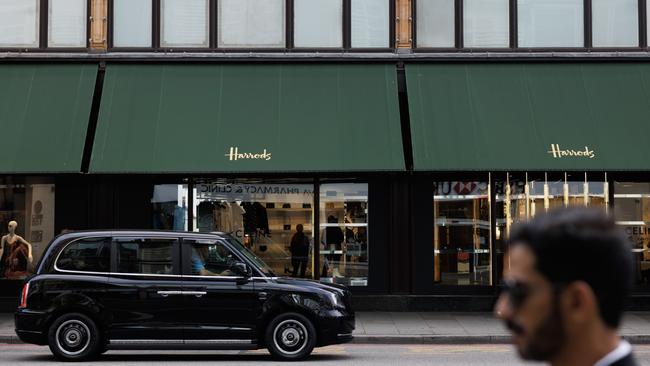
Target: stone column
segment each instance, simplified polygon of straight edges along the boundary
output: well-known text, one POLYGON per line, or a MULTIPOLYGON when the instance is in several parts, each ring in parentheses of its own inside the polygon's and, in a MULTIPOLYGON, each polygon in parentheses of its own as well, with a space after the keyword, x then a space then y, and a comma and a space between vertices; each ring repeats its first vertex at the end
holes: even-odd
POLYGON ((108 38, 108 0, 90 0, 90 7, 90 38, 89 47, 91 51, 100 52, 105 52, 108 47, 107 36, 108 38))
POLYGON ((412 35, 412 26, 413 22, 412 15, 412 0, 397 0, 396 5, 396 48, 413 48, 412 35))

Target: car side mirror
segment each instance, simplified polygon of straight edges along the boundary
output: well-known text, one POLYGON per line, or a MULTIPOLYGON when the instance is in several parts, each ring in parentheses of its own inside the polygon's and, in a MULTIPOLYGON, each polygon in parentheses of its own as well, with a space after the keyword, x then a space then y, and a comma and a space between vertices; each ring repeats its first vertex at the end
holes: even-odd
POLYGON ((232 266, 232 271, 239 275, 246 277, 251 277, 252 273, 252 272, 248 265, 242 262, 234 262, 232 266))

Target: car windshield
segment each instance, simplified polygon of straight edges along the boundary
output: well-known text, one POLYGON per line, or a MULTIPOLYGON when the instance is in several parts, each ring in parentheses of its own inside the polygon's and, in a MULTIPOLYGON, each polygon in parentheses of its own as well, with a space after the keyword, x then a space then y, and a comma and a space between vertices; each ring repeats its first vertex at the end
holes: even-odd
POLYGON ((229 243, 231 244, 242 253, 251 261, 256 264, 259 269, 261 270, 264 275, 271 277, 276 277, 271 268, 263 261, 254 254, 239 241, 239 240, 230 236, 228 238, 229 243))

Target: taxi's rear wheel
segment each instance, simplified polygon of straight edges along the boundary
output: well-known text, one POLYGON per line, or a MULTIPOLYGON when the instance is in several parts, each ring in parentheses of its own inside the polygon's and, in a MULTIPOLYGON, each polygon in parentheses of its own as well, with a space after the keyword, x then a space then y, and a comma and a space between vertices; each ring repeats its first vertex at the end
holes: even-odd
POLYGON ((48 342, 50 350, 57 359, 63 361, 85 361, 90 360, 97 356, 101 349, 100 335, 97 327, 93 320, 81 313, 72 313, 63 315, 55 320, 50 327, 48 333, 48 342))
POLYGON ((285 361, 296 361, 304 359, 310 355, 316 344, 316 331, 314 326, 311 321, 302 315, 297 313, 286 313, 278 316, 272 320, 267 328, 265 340, 268 350, 275 358, 285 361))

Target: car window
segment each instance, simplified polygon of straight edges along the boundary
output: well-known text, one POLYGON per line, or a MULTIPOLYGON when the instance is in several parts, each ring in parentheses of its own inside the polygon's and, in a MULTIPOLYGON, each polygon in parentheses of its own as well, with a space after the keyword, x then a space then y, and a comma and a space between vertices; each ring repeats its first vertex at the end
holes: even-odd
POLYGON ((59 256, 55 266, 59 269, 64 270, 90 272, 110 272, 110 247, 106 238, 90 238, 75 241, 65 247, 59 256))
POLYGON ((185 244, 190 246, 191 254, 190 258, 191 264, 191 274, 203 276, 230 276, 234 277, 241 276, 233 266, 233 264, 240 261, 238 257, 228 248, 218 241, 212 240, 184 240, 185 244))
POLYGON ((239 242, 236 238, 229 236, 227 239, 230 244, 236 248, 245 256, 251 261, 256 264, 259 270, 267 276, 272 277, 276 277, 269 265, 259 258, 246 247, 239 242))
POLYGON ((158 274, 169 275, 173 274, 173 250, 176 240, 170 239, 125 238, 117 238, 114 240, 117 253, 117 273, 124 273, 147 274, 158 274))

